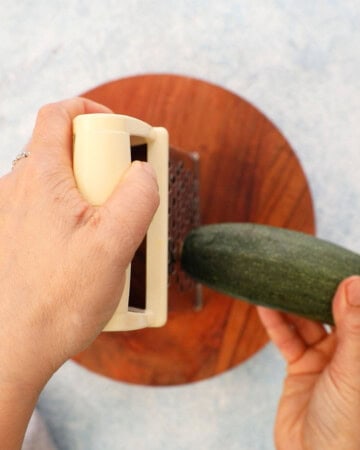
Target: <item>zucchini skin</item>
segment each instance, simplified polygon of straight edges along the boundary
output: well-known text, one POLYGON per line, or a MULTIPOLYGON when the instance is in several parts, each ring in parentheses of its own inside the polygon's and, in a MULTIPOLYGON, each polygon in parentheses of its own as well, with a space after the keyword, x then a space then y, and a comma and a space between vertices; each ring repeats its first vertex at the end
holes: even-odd
POLYGON ((338 285, 344 278, 360 273, 360 255, 332 243, 306 234, 270 226, 248 223, 225 223, 221 224, 202 226, 191 231, 185 239, 182 251, 182 267, 190 276, 203 284, 223 293, 260 305, 301 316, 328 324, 334 324, 332 313, 332 300, 338 285))

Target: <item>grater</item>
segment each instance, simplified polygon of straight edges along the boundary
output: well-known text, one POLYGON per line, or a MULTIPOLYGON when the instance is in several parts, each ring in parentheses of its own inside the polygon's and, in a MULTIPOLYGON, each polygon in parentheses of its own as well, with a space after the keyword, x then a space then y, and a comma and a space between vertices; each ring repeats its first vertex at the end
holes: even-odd
POLYGON ((200 224, 199 193, 199 158, 197 153, 186 152, 169 147, 167 130, 161 127, 154 127, 134 117, 116 114, 86 114, 75 117, 73 125, 74 139, 74 154, 73 161, 74 175, 79 189, 87 201, 95 206, 104 203, 132 161, 136 159, 149 161, 155 169, 159 186, 160 204, 143 241, 126 271, 125 286, 116 311, 103 331, 125 331, 164 325, 167 319, 168 299, 168 287, 179 298, 186 291, 186 298, 193 298, 194 308, 201 308, 201 288, 181 270, 179 262, 183 240, 191 229, 200 224))

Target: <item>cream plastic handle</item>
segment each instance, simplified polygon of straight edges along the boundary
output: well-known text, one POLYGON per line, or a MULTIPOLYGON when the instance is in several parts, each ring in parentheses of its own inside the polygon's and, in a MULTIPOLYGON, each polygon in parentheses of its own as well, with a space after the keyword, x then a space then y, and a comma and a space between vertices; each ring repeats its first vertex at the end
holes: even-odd
POLYGON ((73 169, 78 188, 87 201, 94 205, 100 205, 105 202, 121 179, 122 175, 131 163, 131 144, 147 143, 147 158, 154 168, 158 179, 160 198, 160 205, 147 232, 146 247, 146 310, 130 309, 129 304, 130 272, 131 265, 127 268, 125 286, 117 308, 113 316, 105 327, 104 331, 120 331, 133 330, 148 327, 158 327, 164 325, 167 319, 168 246, 168 167, 169 149, 168 134, 165 128, 159 127, 153 127, 142 121, 129 116, 114 114, 87 114, 77 116, 73 121, 74 142, 73 169))

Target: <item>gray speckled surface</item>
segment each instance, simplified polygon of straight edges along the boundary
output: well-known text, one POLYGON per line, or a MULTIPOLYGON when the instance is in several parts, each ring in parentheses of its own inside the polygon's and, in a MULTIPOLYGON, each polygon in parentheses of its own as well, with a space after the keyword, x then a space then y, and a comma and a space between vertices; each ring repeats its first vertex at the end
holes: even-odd
MULTIPOLYGON (((360 202, 360 184, 358 177, 360 162, 360 26, 360 4, 358 0, 227 0, 222 2, 210 0, 124 0, 22 1, 0 0, 0 125, 1 133, 0 172, 4 174, 30 134, 37 109, 44 103, 75 95, 106 81, 134 74, 150 72, 180 73, 208 80, 236 92, 257 106, 279 127, 295 149, 309 179, 314 198, 319 236, 360 251, 360 229, 356 220, 360 202)), ((189 386, 176 388, 144 388, 115 383, 92 374, 71 363, 66 364, 53 378, 42 395, 39 406, 60 449, 213 449, 272 449, 272 427, 284 369, 281 360, 271 344, 245 364, 222 376, 189 386)))

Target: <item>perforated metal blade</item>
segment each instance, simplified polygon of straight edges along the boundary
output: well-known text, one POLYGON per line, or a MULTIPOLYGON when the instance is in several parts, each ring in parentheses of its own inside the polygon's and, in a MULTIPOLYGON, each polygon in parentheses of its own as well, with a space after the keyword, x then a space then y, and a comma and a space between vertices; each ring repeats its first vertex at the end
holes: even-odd
POLYGON ((194 228, 200 225, 200 194, 199 167, 200 161, 198 153, 185 151, 173 148, 170 148, 169 173, 169 305, 170 311, 172 306, 171 302, 173 298, 181 296, 184 300, 189 299, 195 309, 200 309, 202 305, 201 285, 197 283, 182 270, 180 263, 181 253, 184 240, 187 234, 194 228))

